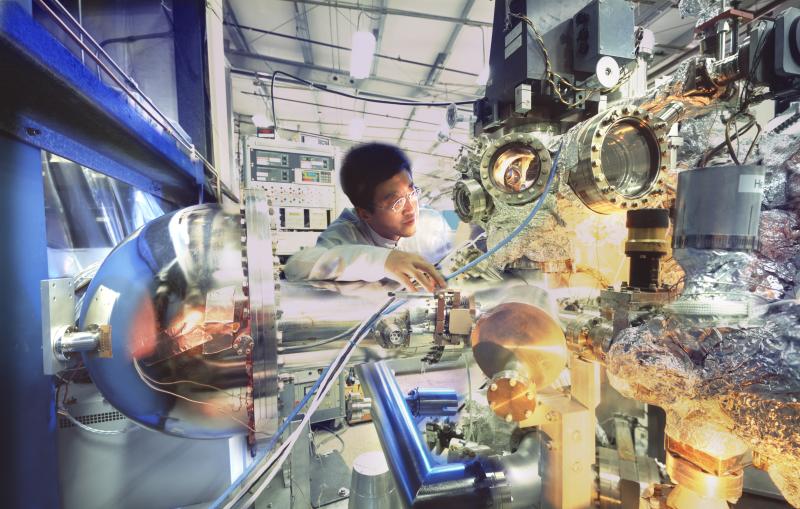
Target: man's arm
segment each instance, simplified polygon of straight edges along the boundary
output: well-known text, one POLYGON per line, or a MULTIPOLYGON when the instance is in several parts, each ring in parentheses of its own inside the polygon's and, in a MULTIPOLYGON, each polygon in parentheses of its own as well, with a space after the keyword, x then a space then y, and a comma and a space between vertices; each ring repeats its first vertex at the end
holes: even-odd
POLYGON ((422 287, 431 292, 437 287, 445 287, 446 283, 439 272, 428 262, 417 254, 388 249, 364 244, 349 227, 339 227, 323 232, 314 248, 305 249, 290 257, 283 271, 289 281, 317 280, 340 281, 378 281, 385 278, 390 278, 399 282, 411 291, 416 291, 416 287, 412 284, 412 279, 416 280, 422 287))
POLYGON ((294 255, 287 261, 284 272, 289 281, 316 280, 345 281, 378 281, 388 276, 386 269, 386 260, 390 253, 389 249, 368 245, 346 244, 333 245, 328 247, 319 244, 315 247, 302 250, 294 255))

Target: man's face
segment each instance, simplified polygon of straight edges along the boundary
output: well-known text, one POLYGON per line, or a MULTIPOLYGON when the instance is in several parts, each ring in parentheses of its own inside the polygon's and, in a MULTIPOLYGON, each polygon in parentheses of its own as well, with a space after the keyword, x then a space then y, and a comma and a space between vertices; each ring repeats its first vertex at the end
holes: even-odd
POLYGON ((407 171, 403 171, 377 186, 373 195, 374 211, 369 211, 358 207, 357 212, 362 219, 367 222, 376 233, 388 239, 397 240, 401 237, 409 237, 415 234, 418 214, 418 204, 416 199, 412 199, 408 196, 415 191, 411 174, 407 171), (406 198, 403 206, 396 211, 392 210, 393 205, 401 198, 406 198))

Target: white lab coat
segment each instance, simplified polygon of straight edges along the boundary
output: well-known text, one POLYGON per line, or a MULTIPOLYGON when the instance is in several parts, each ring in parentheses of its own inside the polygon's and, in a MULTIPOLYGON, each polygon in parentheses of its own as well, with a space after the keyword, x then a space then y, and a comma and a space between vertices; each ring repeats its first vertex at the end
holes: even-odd
POLYGON ((315 247, 302 250, 294 255, 287 261, 284 272, 289 281, 317 280, 340 281, 377 281, 393 277, 385 270, 385 262, 392 249, 416 253, 432 263, 438 262, 449 252, 453 233, 440 213, 435 210, 420 208, 416 234, 411 237, 404 237, 396 242, 378 235, 369 225, 359 218, 354 210, 349 208, 344 210, 340 216, 319 236, 315 247))

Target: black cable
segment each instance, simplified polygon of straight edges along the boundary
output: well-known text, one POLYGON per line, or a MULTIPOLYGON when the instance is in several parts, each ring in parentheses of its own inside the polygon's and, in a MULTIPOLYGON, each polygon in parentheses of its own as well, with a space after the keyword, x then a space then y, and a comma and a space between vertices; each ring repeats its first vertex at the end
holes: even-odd
MULTIPOLYGON (((266 30, 244 25, 228 22, 222 24, 229 26, 238 28, 266 35, 289 39, 344 51, 351 51, 351 48, 307 38, 266 30)), ((430 64, 420 61, 406 59, 399 56, 391 56, 378 53, 375 53, 374 57, 402 63, 424 67, 430 69, 435 67, 430 64)), ((444 66, 436 67, 441 70, 472 77, 477 77, 478 74, 471 72, 444 66)))
POLYGON ((327 86, 316 83, 280 70, 276 70, 271 74, 270 93, 274 128, 278 130, 277 117, 275 109, 274 92, 275 77, 279 74, 295 80, 318 90, 353 99, 380 104, 407 106, 447 107, 451 104, 460 105, 469 105, 474 104, 477 100, 442 102, 425 102, 376 99, 372 98, 368 98, 328 88, 327 86))

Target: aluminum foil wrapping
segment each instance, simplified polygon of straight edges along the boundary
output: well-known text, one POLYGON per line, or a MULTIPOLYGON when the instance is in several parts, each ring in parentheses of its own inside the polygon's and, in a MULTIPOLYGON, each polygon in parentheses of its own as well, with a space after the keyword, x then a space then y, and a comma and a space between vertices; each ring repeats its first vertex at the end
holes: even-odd
POLYGON ((760 246, 758 252, 758 264, 756 272, 753 276, 757 285, 752 289, 762 295, 766 289, 772 290, 772 294, 764 296, 771 298, 794 297, 800 259, 800 219, 796 210, 771 209, 762 212, 759 230, 760 234, 760 246))
POLYGON ((678 166, 682 169, 689 169, 697 166, 708 149, 724 140, 724 127, 720 127, 719 111, 715 109, 693 118, 685 119, 681 124, 680 135, 683 139, 683 144, 678 151, 678 166))
POLYGON ((612 385, 625 396, 664 407, 667 411, 667 430, 670 435, 699 449, 720 456, 737 453, 742 446, 747 445, 771 467, 769 471, 787 499, 796 507, 800 507, 800 404, 800 303, 790 302, 763 308, 765 312, 757 326, 700 326, 691 319, 675 315, 657 316, 639 326, 621 331, 607 355, 608 374, 612 385))
MULTIPOLYGON (((527 227, 504 248, 491 258, 491 263, 495 268, 502 269, 507 264, 525 257, 530 261, 539 262, 563 260, 571 259, 572 245, 574 237, 560 218, 557 212, 557 201, 554 195, 550 195, 543 206, 527 227)), ((528 215, 533 205, 525 207, 513 208, 505 206, 497 206, 496 211, 489 222, 487 230, 487 246, 492 247, 502 240, 516 228, 528 215)))
POLYGON ((694 17, 698 18, 698 25, 712 18, 721 12, 721 4, 723 3, 718 0, 679 0, 678 9, 682 17, 694 17))
POLYGON ((732 251, 688 249, 674 249, 673 256, 684 270, 684 287, 679 300, 701 300, 718 296, 722 296, 727 300, 753 300, 754 296, 748 290, 757 266, 756 258, 748 253, 732 251))

